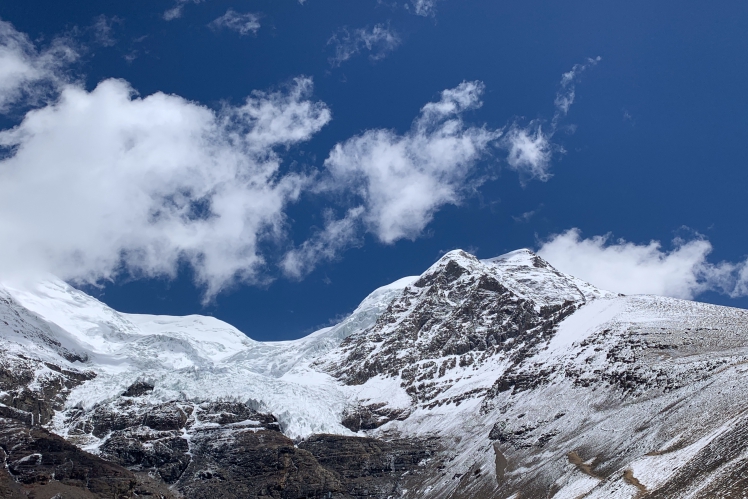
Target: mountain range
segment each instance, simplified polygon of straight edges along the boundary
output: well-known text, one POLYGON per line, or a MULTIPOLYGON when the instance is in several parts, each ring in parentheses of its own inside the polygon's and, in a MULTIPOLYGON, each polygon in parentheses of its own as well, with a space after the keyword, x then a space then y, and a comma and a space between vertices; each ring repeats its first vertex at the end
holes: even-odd
POLYGON ((524 498, 744 498, 748 490, 748 311, 652 295, 626 296, 601 289, 559 271, 529 250, 520 250, 485 261, 459 250, 447 253, 420 276, 407 277, 371 292, 353 313, 339 323, 295 341, 257 342, 217 318, 196 315, 181 317, 122 314, 54 277, 32 283, 0 285, 0 486, 0 497, 25 498, 161 497, 212 498, 433 498, 437 499, 524 498))

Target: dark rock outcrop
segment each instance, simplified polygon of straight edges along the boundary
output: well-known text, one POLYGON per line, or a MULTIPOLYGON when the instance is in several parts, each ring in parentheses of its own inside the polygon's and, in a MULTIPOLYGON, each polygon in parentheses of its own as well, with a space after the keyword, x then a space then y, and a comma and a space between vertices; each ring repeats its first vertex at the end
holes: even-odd
POLYGON ((352 431, 358 432, 362 430, 372 430, 378 428, 387 423, 394 420, 406 420, 411 411, 404 409, 391 408, 383 403, 378 403, 366 406, 360 405, 349 408, 344 412, 341 424, 352 431))
POLYGON ((54 364, 16 354, 11 354, 0 350, 0 415, 23 421, 31 425, 42 425, 48 423, 56 411, 61 410, 70 390, 86 381, 94 378, 95 374, 89 371, 77 371, 63 368, 54 364))
POLYGON ((154 385, 148 382, 144 381, 137 381, 128 387, 128 388, 122 395, 126 397, 136 397, 141 396, 153 391, 154 385))
POLYGON ((439 447, 436 438, 428 441, 416 439, 397 439, 388 441, 372 438, 331 435, 315 435, 299 444, 299 448, 310 452, 323 467, 334 472, 348 495, 352 497, 374 497, 379 498, 398 497, 402 491, 402 485, 407 475, 408 480, 437 468, 433 463, 429 463, 429 467, 424 467, 424 463, 438 454, 439 447))
POLYGON ((196 499, 221 497, 226 498, 268 498, 289 499, 334 497, 346 498, 342 484, 335 474, 321 466, 311 453, 295 447, 293 442, 278 431, 265 429, 229 432, 221 429, 199 431, 190 439, 195 458, 176 485, 185 496, 196 499))
POLYGON ((82 451, 62 438, 50 433, 43 428, 31 427, 19 421, 0 417, 0 458, 4 467, 0 471, 0 496, 24 498, 29 497, 52 497, 59 493, 61 497, 88 497, 117 498, 134 497, 138 481, 133 473, 117 465, 82 451))
POLYGON ((317 435, 297 445, 280 431, 280 425, 272 415, 257 412, 247 404, 236 402, 220 402, 200 403, 176 401, 154 405, 144 398, 122 396, 117 401, 99 406, 87 413, 71 410, 66 414, 71 420, 67 426, 76 429, 77 438, 101 438, 100 456, 134 472, 151 474, 189 498, 269 498, 290 499, 313 498, 360 498, 385 499, 397 493, 404 478, 423 473, 421 463, 437 454, 437 442, 412 439, 386 441, 372 438, 328 435, 317 435))

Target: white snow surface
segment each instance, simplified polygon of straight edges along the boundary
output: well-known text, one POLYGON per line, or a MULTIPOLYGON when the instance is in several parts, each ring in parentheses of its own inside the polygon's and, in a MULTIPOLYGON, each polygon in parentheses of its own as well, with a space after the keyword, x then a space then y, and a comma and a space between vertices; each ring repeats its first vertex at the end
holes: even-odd
POLYGON ((598 330, 600 326, 607 323, 625 311, 625 301, 617 298, 602 298, 594 301, 581 308, 561 323, 556 333, 549 343, 548 348, 546 352, 548 356, 566 353, 576 343, 583 341, 598 330))

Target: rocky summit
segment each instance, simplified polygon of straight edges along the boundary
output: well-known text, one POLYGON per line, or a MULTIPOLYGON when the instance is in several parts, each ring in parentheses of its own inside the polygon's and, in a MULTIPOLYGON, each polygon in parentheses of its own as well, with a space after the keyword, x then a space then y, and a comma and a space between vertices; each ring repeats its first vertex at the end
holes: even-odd
POLYGON ((649 295, 625 296, 605 291, 558 271, 531 251, 521 250, 484 261, 462 251, 449 252, 420 276, 407 277, 374 291, 344 321, 295 341, 257 343, 229 325, 211 317, 124 315, 55 278, 24 285, 3 283, 0 292, 0 497, 16 498, 175 497, 196 498, 450 498, 744 498, 748 485, 748 311, 649 295))

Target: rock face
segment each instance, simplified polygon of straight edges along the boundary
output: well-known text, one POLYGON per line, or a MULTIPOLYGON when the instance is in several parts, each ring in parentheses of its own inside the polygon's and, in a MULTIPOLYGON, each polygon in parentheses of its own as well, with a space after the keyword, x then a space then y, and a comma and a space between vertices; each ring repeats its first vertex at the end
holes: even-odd
POLYGON ((135 497, 137 482, 135 475, 124 468, 82 451, 73 445, 41 428, 29 426, 19 421, 7 418, 0 418, 0 457, 4 466, 0 473, 0 496, 12 498, 41 497, 60 497, 83 498, 104 497, 108 498, 135 497))
POLYGON ((247 404, 238 402, 212 402, 198 403, 182 401, 154 404, 147 399, 148 390, 140 396, 130 396, 143 390, 130 389, 114 402, 99 406, 90 412, 74 409, 65 412, 68 439, 83 445, 99 439, 98 453, 103 459, 141 473, 149 473, 189 498, 235 497, 240 498, 270 497, 285 498, 330 497, 341 498, 364 497, 384 499, 398 494, 404 475, 421 473, 420 464, 435 454, 436 442, 415 439, 386 441, 356 436, 317 435, 297 445, 282 433, 277 420, 271 415, 259 413, 247 404))
POLYGON ((431 473, 439 464, 439 444, 437 439, 383 439, 353 437, 334 435, 315 435, 300 443, 299 448, 309 452, 323 466, 332 471, 344 490, 346 497, 398 497, 407 491, 409 483, 431 473))
POLYGON ((188 497, 204 498, 221 497, 251 497, 304 498, 310 497, 347 499, 352 498, 385 498, 401 496, 403 480, 409 473, 417 475, 425 472, 420 464, 430 456, 433 444, 416 441, 400 442, 386 442, 371 438, 330 435, 316 435, 296 446, 278 431, 259 431, 228 435, 216 439, 206 435, 196 443, 195 453, 201 457, 195 462, 195 469, 201 470, 180 480, 177 488, 188 497))
POLYGON ((51 420, 55 412, 62 409, 67 395, 71 389, 96 376, 91 372, 65 369, 57 365, 29 358, 22 355, 6 355, 0 355, 0 415, 20 420, 30 425, 46 424, 51 420))
POLYGON ((748 315, 746 311, 654 296, 621 296, 601 290, 558 271, 530 251, 522 250, 483 262, 459 250, 447 254, 419 277, 407 278, 375 291, 344 322, 294 342, 256 343, 221 321, 197 316, 175 317, 123 315, 60 282, 46 283, 34 291, 0 290, 0 455, 7 465, 0 475, 0 497, 70 497, 313 498, 623 498, 743 497, 748 484, 748 315))
POLYGON ((550 339, 558 323, 588 301, 604 293, 560 273, 536 256, 523 251, 508 258, 512 263, 485 264, 467 253, 457 251, 447 255, 395 298, 373 327, 354 334, 344 340, 332 360, 324 359, 314 364, 349 384, 360 385, 377 376, 401 378, 401 385, 416 403, 433 401, 455 384, 450 372, 457 367, 479 366, 498 355, 507 354, 512 363, 518 363, 541 343, 550 339), (526 273, 526 280, 540 286, 535 294, 520 286, 510 286, 523 280, 522 273, 526 273), (511 282, 506 282, 506 267, 516 267, 511 282), (527 264, 519 266, 516 260, 527 264))

